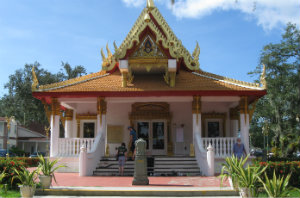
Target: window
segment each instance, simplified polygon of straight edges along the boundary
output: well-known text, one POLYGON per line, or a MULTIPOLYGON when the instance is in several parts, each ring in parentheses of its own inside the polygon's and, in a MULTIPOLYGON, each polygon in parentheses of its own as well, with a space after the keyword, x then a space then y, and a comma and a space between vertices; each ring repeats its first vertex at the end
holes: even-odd
POLYGON ((83 137, 86 138, 94 138, 95 136, 95 123, 93 122, 91 123, 84 123, 83 126, 83 137))
POLYGON ((220 135, 220 123, 218 122, 209 122, 207 123, 208 133, 208 137, 219 137, 220 135))

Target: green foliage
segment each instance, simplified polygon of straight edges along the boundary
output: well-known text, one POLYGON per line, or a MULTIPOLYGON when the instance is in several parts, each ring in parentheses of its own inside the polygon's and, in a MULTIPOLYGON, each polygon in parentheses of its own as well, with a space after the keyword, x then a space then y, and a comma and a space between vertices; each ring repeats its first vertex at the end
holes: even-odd
POLYGON ((14 146, 13 145, 10 149, 10 152, 13 153, 17 156, 23 156, 25 153, 25 151, 14 146))
POLYGON ((54 179, 56 183, 56 179, 54 173, 54 172, 60 168, 65 167, 67 166, 61 165, 57 165, 59 166, 55 165, 58 163, 58 159, 51 161, 49 159, 45 159, 41 154, 39 157, 40 162, 39 163, 38 170, 40 173, 41 171, 43 175, 48 176, 52 176, 54 179))
POLYGON ((36 185, 37 174, 37 170, 35 170, 31 172, 24 167, 21 167, 21 170, 19 170, 15 168, 14 170, 16 174, 13 176, 12 181, 13 183, 14 179, 18 179, 19 181, 18 185, 31 186, 33 186, 32 187, 36 185))
POLYGON ((265 64, 266 68, 267 95, 260 99, 257 104, 250 127, 251 141, 255 147, 263 147, 261 139, 262 137, 262 128, 265 122, 269 123, 267 131, 269 139, 273 146, 278 148, 276 153, 280 156, 291 156, 292 153, 300 149, 300 136, 299 138, 300 124, 299 120, 300 114, 300 33, 296 26, 292 24, 288 24, 285 32, 282 36, 281 42, 277 44, 269 44, 264 47, 260 59, 260 64, 255 71, 249 73, 259 76, 262 70, 262 64, 265 64))
POLYGON ((9 81, 5 84, 4 88, 8 89, 8 94, 4 95, 0 100, 0 116, 9 116, 15 116, 16 120, 20 121, 22 124, 24 121, 24 114, 25 116, 25 125, 28 126, 31 124, 38 124, 42 126, 49 125, 45 114, 43 105, 40 100, 37 99, 32 96, 31 87, 33 79, 32 78, 32 68, 35 67, 35 71, 40 85, 48 84, 57 82, 80 76, 86 73, 84 66, 77 66, 73 69, 68 63, 62 63, 63 70, 57 73, 58 74, 53 74, 46 70, 41 68, 39 63, 35 62, 34 64, 27 64, 21 69, 16 70, 15 73, 9 76, 9 81))
POLYGON ((7 192, 7 185, 3 183, 3 181, 7 174, 6 175, 5 171, 1 171, 0 178, 0 191, 3 191, 5 195, 7 192))
POLYGON ((235 156, 233 155, 230 157, 225 158, 225 163, 222 163, 222 168, 220 176, 221 180, 221 187, 223 183, 223 182, 229 178, 230 177, 235 188, 236 187, 238 186, 238 170, 243 167, 247 160, 249 156, 248 155, 245 159, 241 158, 239 159, 235 156))
MULTIPOLYGON (((284 161, 272 162, 268 161, 270 162, 254 162, 254 166, 259 167, 267 167, 265 171, 265 172, 269 179, 270 178, 271 178, 274 171, 278 175, 286 175, 291 174, 291 178, 290 179, 289 184, 294 187, 300 187, 300 182, 299 184, 300 178, 300 161, 284 161)), ((263 177, 262 180, 264 179, 263 177)))
POLYGON ((294 189, 288 186, 290 177, 291 177, 291 174, 289 174, 285 177, 286 176, 279 176, 277 179, 277 177, 274 169, 272 179, 269 179, 269 178, 265 172, 264 176, 265 174, 265 183, 260 177, 259 180, 263 185, 265 190, 269 197, 289 197, 291 190, 294 189))
POLYGON ((22 161, 16 160, 9 158, 1 158, 0 161, 0 172, 5 172, 6 174, 4 178, 2 178, 2 180, 1 184, 6 184, 11 185, 12 188, 16 187, 16 185, 19 181, 18 180, 12 181, 12 179, 15 175, 15 169, 19 170, 23 167, 27 165, 22 161))

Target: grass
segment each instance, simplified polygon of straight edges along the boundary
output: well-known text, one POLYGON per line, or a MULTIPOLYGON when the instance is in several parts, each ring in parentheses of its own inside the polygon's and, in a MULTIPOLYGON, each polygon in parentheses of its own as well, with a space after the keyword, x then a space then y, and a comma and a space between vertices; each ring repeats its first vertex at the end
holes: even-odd
POLYGON ((20 192, 19 190, 8 190, 6 196, 3 191, 0 191, 0 197, 21 197, 20 192))
MULTIPOLYGON (((290 193, 290 196, 288 197, 300 197, 300 192, 296 190, 292 190, 290 193)), ((258 197, 268 197, 267 193, 259 193, 258 197)))

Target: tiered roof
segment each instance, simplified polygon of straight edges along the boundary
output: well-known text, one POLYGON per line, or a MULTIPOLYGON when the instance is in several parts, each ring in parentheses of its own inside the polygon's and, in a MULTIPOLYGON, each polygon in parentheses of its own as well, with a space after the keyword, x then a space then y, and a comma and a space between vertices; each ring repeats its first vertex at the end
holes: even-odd
POLYGON ((198 43, 192 55, 185 48, 173 32, 151 0, 147 2, 147 6, 142 12, 122 44, 118 47, 114 43, 116 53, 112 54, 107 45, 107 57, 102 53, 102 70, 99 72, 53 84, 38 86, 38 82, 33 70, 34 83, 32 88, 34 95, 39 98, 47 97, 82 96, 141 96, 186 95, 252 95, 256 97, 260 97, 266 93, 266 89, 258 84, 245 82, 232 79, 202 71, 199 66, 198 62, 200 51, 198 43), (118 61, 128 58, 129 54, 138 47, 143 35, 148 33, 152 34, 157 44, 166 51, 169 59, 175 59, 182 65, 177 70, 175 87, 171 87, 165 83, 163 75, 151 74, 146 74, 136 75, 133 81, 128 83, 126 87, 122 87, 122 81, 121 74, 118 67, 118 61))

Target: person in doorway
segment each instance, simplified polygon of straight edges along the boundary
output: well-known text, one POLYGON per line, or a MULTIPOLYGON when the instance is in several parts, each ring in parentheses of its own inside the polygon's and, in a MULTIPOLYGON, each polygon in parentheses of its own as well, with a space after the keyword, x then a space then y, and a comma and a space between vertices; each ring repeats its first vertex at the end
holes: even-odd
POLYGON ((127 151, 125 143, 123 142, 120 147, 118 147, 117 155, 119 164, 119 175, 122 176, 124 175, 124 167, 126 160, 127 155, 127 151))
POLYGON ((132 153, 132 160, 134 160, 135 156, 135 143, 137 139, 137 134, 135 130, 134 131, 133 127, 129 126, 128 129, 130 132, 130 140, 129 144, 130 146, 130 150, 132 153))
POLYGON ((243 158, 243 154, 247 155, 244 145, 241 141, 241 138, 237 138, 237 142, 234 144, 233 148, 233 152, 234 156, 235 156, 240 159, 242 156, 243 158))

